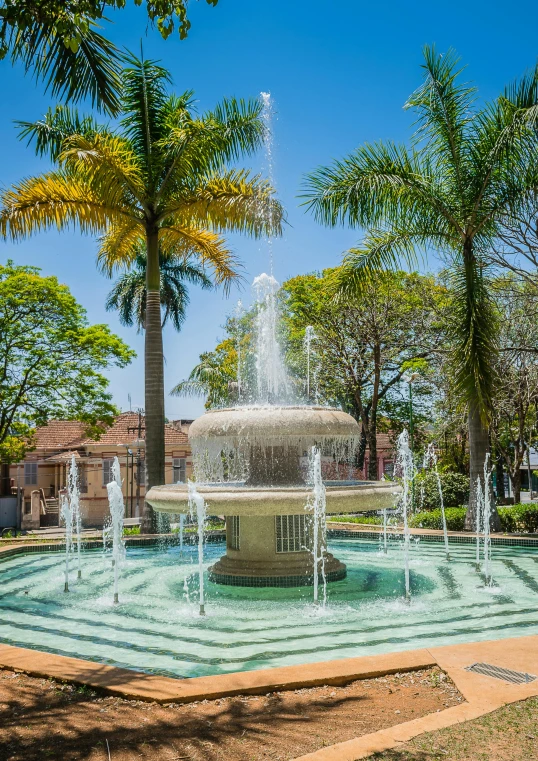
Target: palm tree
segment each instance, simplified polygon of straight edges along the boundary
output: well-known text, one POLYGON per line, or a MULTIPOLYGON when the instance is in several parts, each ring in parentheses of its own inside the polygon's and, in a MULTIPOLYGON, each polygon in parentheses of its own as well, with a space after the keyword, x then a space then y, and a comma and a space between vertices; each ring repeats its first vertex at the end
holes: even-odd
MULTIPOLYGON (((368 144, 329 167, 319 169, 307 177, 306 203, 320 222, 333 226, 341 223, 368 228, 362 248, 348 251, 340 284, 340 295, 354 298, 376 270, 397 265, 403 260, 410 266, 416 266, 418 251, 436 250, 448 258, 454 294, 452 359, 457 390, 468 409, 471 484, 481 475, 488 448, 488 428, 495 382, 493 362, 497 348, 495 311, 488 291, 489 255, 503 221, 524 205, 538 186, 538 156, 535 124, 538 108, 538 74, 536 69, 483 108, 475 108, 475 88, 460 82, 459 62, 453 51, 441 57, 432 46, 424 49, 425 80, 405 105, 416 112, 418 125, 411 148, 391 143, 368 144)), ((469 527, 475 526, 476 496, 473 489, 466 521, 469 527)))
MULTIPOLYGON (((129 267, 136 259, 136 244, 144 244, 147 253, 145 355, 146 467, 148 487, 164 482, 164 375, 161 316, 159 255, 193 257, 213 269, 215 283, 227 289, 238 276, 236 260, 220 234, 226 230, 258 236, 280 233, 283 213, 267 181, 244 170, 223 168, 223 164, 254 152, 263 142, 265 132, 259 99, 245 102, 229 99, 199 117, 195 115, 190 91, 179 97, 166 93, 170 75, 155 62, 132 58, 122 73, 122 119, 117 129, 98 126, 65 109, 49 113, 44 121, 23 125, 22 134, 36 141, 38 152, 50 154, 58 169, 22 181, 2 194, 0 233, 15 240, 53 226, 61 230, 77 224, 83 233, 101 234, 98 255, 99 264, 108 274, 118 267, 129 267)), ((146 504, 143 517, 143 529, 154 530, 152 509, 146 504)))
MULTIPOLYGON (((161 306, 164 311, 161 323, 163 328, 169 318, 177 331, 180 331, 186 316, 186 309, 190 300, 185 282, 196 284, 205 289, 213 288, 213 283, 202 267, 193 260, 170 257, 165 259, 161 254, 159 258, 160 274, 160 296, 161 306)), ((120 276, 107 298, 106 305, 107 311, 118 310, 121 324, 132 327, 136 323, 139 332, 145 328, 146 314, 146 280, 147 256, 144 250, 138 250, 133 269, 120 276)))

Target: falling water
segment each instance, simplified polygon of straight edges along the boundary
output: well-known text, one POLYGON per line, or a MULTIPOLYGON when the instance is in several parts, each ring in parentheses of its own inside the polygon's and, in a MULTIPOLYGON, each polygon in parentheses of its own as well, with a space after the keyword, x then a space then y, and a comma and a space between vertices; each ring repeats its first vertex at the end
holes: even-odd
POLYGON ((326 607, 327 593, 327 584, 325 572, 326 538, 326 491, 322 480, 321 453, 320 449, 312 447, 310 455, 309 472, 309 480, 312 486, 312 492, 305 509, 311 512, 313 521, 313 544, 312 548, 313 562, 313 594, 315 603, 319 602, 319 581, 320 569, 323 586, 323 606, 326 607))
POLYGON ((398 445, 397 458, 402 477, 402 506, 404 529, 404 556, 405 578, 405 594, 406 600, 410 600, 410 573, 409 569, 410 551, 410 534, 408 522, 408 512, 410 500, 410 488, 414 475, 414 469, 413 456, 410 449, 408 432, 405 430, 398 436, 398 445))
POLYGON ((180 549, 180 555, 184 554, 183 553, 184 533, 184 526, 185 516, 182 512, 179 517, 179 527, 180 549))
MULTIPOLYGON (((261 114, 264 125, 264 146, 265 152, 266 174, 270 185, 274 188, 274 171, 273 148, 274 143, 273 128, 273 124, 274 108, 271 94, 267 92, 261 92, 260 95, 263 105, 262 114, 261 114)), ((270 272, 270 276, 273 277, 273 242, 270 236, 267 239, 267 244, 269 256, 270 272)))
POLYGON ((384 554, 387 554, 388 550, 387 537, 387 508, 383 509, 383 550, 384 554))
POLYGON ((487 453, 484 465, 484 479, 483 502, 483 522, 484 536, 483 540, 484 544, 484 572, 486 585, 491 585, 491 573, 490 569, 491 559, 491 542, 490 531, 491 509, 491 493, 489 480, 491 474, 488 468, 489 462, 489 453, 487 453))
POLYGON ((125 547, 123 539, 124 503, 121 485, 121 478, 119 460, 115 457, 112 469, 113 475, 113 480, 107 486, 108 497, 110 510, 112 538, 113 542, 114 591, 114 603, 118 603, 118 589, 120 564, 124 557, 125 553, 125 547))
POLYGON ((65 575, 64 592, 69 592, 69 575, 70 557, 72 550, 73 513, 67 495, 61 495, 61 503, 60 514, 65 526, 65 575))
POLYGON ((242 301, 238 300, 235 311, 237 321, 236 340, 237 362, 237 372, 236 376, 237 380, 237 400, 240 404, 242 396, 242 368, 241 364, 242 360, 241 353, 241 336, 240 319, 243 314, 243 308, 242 301))
POLYGON ((257 309, 255 324, 256 344, 256 370, 257 402, 262 403, 271 403, 284 400, 288 395, 289 383, 282 356, 277 334, 278 317, 277 294, 280 285, 273 276, 263 273, 255 278, 252 286, 256 297, 257 309))
POLYGON ((437 455, 433 443, 430 443, 426 451, 424 458, 424 468, 431 466, 433 469, 436 479, 441 509, 443 532, 446 560, 450 559, 448 538, 447 527, 442 486, 440 475, 438 469, 437 455))
POLYGON ((80 492, 78 480, 78 471, 75 457, 73 454, 70 464, 68 476, 68 498, 72 515, 72 520, 76 534, 77 554, 77 576, 79 580, 82 576, 81 567, 81 536, 82 526, 80 502, 80 492))
POLYGON ((199 612, 200 616, 205 616, 204 579, 204 571, 203 567, 204 555, 204 531, 206 516, 206 508, 203 496, 197 491, 195 482, 189 480, 188 485, 188 494, 189 508, 192 516, 196 515, 198 531, 198 548, 199 570, 199 612))
POLYGON ((484 509, 484 502, 480 476, 477 476, 476 487, 476 525, 475 529, 476 533, 476 569, 478 573, 480 570, 480 533, 481 521, 483 521, 484 509))
POLYGON ((306 373, 306 398, 308 404, 310 402, 311 370, 311 358, 312 342, 316 337, 313 326, 307 326, 305 330, 304 343, 307 364, 306 373))

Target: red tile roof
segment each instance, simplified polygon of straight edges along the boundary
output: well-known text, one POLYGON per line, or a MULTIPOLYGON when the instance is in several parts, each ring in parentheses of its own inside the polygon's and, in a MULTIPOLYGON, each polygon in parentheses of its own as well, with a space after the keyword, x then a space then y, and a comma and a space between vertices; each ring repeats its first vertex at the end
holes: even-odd
MULTIPOLYGON (((95 443, 99 444, 120 445, 132 444, 138 437, 138 426, 139 422, 138 413, 128 412, 119 415, 111 426, 105 430, 98 440, 85 435, 84 424, 77 421, 51 421, 45 426, 37 429, 36 436, 36 448, 54 450, 72 450, 82 447, 88 447, 95 443)), ((165 445, 171 445, 175 444, 184 445, 188 443, 188 435, 168 423, 165 427, 165 445)), ((141 439, 145 439, 145 427, 144 416, 142 416, 141 425, 141 439)))
MULTIPOLYGON (((138 439, 138 432, 139 418, 138 413, 131 412, 127 412, 119 415, 111 427, 106 430, 98 440, 88 438, 82 443, 86 446, 92 443, 119 445, 129 444, 138 439)), ((165 444, 185 444, 189 441, 187 435, 170 424, 165 424, 165 444)), ((145 439, 145 419, 142 414, 141 423, 141 439, 145 439)))
POLYGON ((36 432, 36 447, 39 449, 63 449, 76 448, 85 437, 84 424, 78 421, 70 421, 52 420, 45 426, 38 428, 36 432))

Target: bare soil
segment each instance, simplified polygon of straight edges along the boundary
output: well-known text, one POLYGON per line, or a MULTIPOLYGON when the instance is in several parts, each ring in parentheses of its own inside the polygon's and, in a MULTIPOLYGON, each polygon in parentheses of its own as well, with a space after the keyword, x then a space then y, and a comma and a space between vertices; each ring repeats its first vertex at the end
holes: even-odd
POLYGON ((0 671, 0 761, 43 761, 47 759, 102 761, 130 761, 142 759, 165 761, 244 761, 288 760, 323 747, 425 715, 459 703, 463 698, 448 678, 438 668, 369 680, 356 681, 344 687, 323 687, 257 696, 243 696, 183 705, 175 704, 162 705, 107 696, 82 688, 8 671, 0 671))
POLYGON ((505 707, 478 719, 422 735, 399 748, 370 756, 371 761, 536 761, 538 757, 538 698, 532 698, 505 707))

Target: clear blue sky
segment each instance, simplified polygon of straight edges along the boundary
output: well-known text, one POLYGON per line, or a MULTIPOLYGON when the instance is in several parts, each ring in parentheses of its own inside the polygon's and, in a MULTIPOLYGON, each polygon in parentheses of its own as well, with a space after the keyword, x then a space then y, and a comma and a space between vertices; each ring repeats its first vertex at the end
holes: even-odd
MULTIPOLYGON (((188 40, 180 42, 175 36, 164 42, 155 30, 148 29, 144 13, 128 0, 128 9, 114 15, 115 26, 106 31, 116 43, 138 52, 142 38, 146 57, 159 58, 171 71, 176 92, 194 88, 201 109, 209 108, 224 95, 255 96, 261 91, 270 91, 276 104, 275 137, 275 178, 279 195, 286 207, 290 226, 274 246, 275 274, 281 281, 291 276, 337 264, 343 251, 358 240, 358 231, 322 229, 298 206, 297 196, 303 174, 319 165, 344 155, 363 142, 384 139, 407 140, 410 134, 410 115, 401 109, 406 98, 421 80, 421 47, 434 42, 441 52, 451 46, 459 52, 483 98, 494 98, 503 87, 535 63, 538 50, 536 39, 538 12, 535 0, 523 0, 509 4, 495 0, 456 0, 450 3, 389 0, 383 3, 368 3, 352 0, 221 0, 215 9, 202 0, 190 4, 192 27, 188 40)), ((15 245, 0 243, 1 262, 11 256, 17 263, 39 265, 45 274, 54 274, 69 287, 88 312, 91 322, 108 322, 139 354, 129 369, 110 371, 111 390, 118 405, 128 410, 128 392, 135 406, 143 404, 143 340, 134 330, 121 327, 114 313, 107 313, 103 305, 111 283, 95 270, 95 241, 76 232, 60 235, 52 231, 15 245)), ((31 78, 2 61, 2 108, 0 119, 2 154, 0 178, 2 186, 45 169, 47 164, 17 140, 13 119, 36 120, 52 102, 31 78)), ((181 335, 169 328, 165 330, 166 389, 187 375, 202 351, 213 348, 225 318, 239 297, 249 301, 249 288, 225 300, 220 294, 192 291, 189 315, 181 335)), ((235 236, 232 244, 245 265, 248 280, 267 268, 267 253, 261 243, 235 236)), ((203 401, 167 397, 168 417, 192 417, 202 412, 203 401)), ((255 168, 263 167, 262 155, 249 163, 255 168)))

